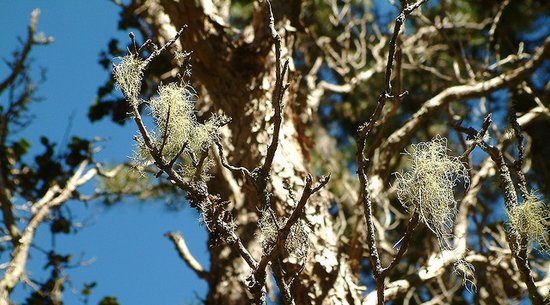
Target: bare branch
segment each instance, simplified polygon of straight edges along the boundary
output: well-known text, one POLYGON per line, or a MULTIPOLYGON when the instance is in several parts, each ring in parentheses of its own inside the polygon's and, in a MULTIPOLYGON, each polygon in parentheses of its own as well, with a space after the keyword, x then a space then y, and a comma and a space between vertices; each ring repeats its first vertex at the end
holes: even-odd
MULTIPOLYGON (((275 48, 275 54, 276 80, 274 89, 272 95, 273 106, 274 110, 273 123, 273 133, 271 142, 268 148, 264 163, 261 168, 262 175, 268 175, 278 146, 279 141, 280 129, 282 121, 282 106, 283 108, 282 100, 286 87, 283 83, 284 76, 288 70, 288 59, 284 64, 281 71, 281 38, 277 32, 274 23, 274 19, 270 1, 266 1, 269 8, 269 27, 275 48)), ((259 189, 263 192, 264 187, 259 189)))
POLYGON ((372 200, 368 186, 369 186, 367 174, 370 163, 365 154, 365 146, 371 131, 380 117, 387 99, 393 98, 391 81, 392 77, 392 71, 395 59, 396 46, 401 28, 407 16, 426 1, 422 0, 410 5, 406 5, 396 19, 394 27, 393 35, 390 41, 389 52, 387 60, 385 76, 385 89, 379 96, 375 111, 368 122, 359 127, 357 142, 357 152, 356 156, 357 160, 360 185, 360 199, 363 206, 364 219, 367 226, 367 242, 370 254, 369 257, 377 287, 378 305, 384 305, 384 278, 383 269, 378 251, 373 216, 372 200))
MULTIPOLYGON (((235 231, 228 223, 224 223, 225 220, 218 217, 217 213, 227 213, 218 203, 217 205, 218 198, 209 194, 207 186, 204 182, 190 183, 184 180, 180 174, 174 170, 173 166, 179 157, 186 149, 188 142, 183 143, 180 149, 170 162, 166 161, 162 154, 162 152, 151 137, 144 123, 138 108, 139 102, 136 97, 126 96, 132 106, 132 113, 139 132, 147 149, 160 171, 157 176, 164 172, 168 175, 169 181, 179 188, 187 192, 187 197, 193 205, 201 212, 205 213, 207 217, 211 218, 213 223, 213 228, 208 228, 220 232, 224 239, 232 249, 241 256, 251 269, 255 270, 258 264, 249 251, 248 251, 235 231), (205 212, 203 211, 201 205, 204 205, 205 212)), ((142 72, 147 66, 151 60, 165 50, 177 40, 183 30, 183 27, 173 39, 169 40, 166 44, 159 49, 157 49, 140 65, 142 72)), ((203 153, 199 162, 203 162, 207 154, 203 153)), ((194 166, 199 167, 201 166, 193 160, 194 166)))
MULTIPOLYGON (((494 162, 498 172, 499 186, 504 196, 505 205, 508 213, 518 205, 516 190, 510 174, 510 169, 503 156, 502 152, 499 148, 486 144, 482 138, 474 138, 477 134, 473 128, 463 130, 476 140, 478 146, 486 152, 494 162)), ((543 301, 536 288, 527 257, 526 246, 527 242, 524 237, 517 236, 509 232, 509 244, 516 263, 529 292, 529 296, 534 305, 542 305, 543 301)), ((520 139, 518 145, 522 145, 520 139)), ((490 115, 487 120, 490 122, 490 115)), ((515 126, 519 129, 519 124, 515 126)), ((520 155, 524 154, 520 151, 520 155)))
POLYGON ((167 112, 165 120, 164 133, 162 137, 162 141, 161 145, 159 149, 159 154, 162 155, 163 155, 163 151, 166 144, 166 142, 169 136, 169 126, 171 111, 171 104, 169 104, 167 108, 167 112))
POLYGON ((33 45, 48 44, 53 42, 53 38, 49 37, 42 40, 35 40, 36 27, 40 13, 40 9, 35 9, 31 14, 31 18, 27 34, 27 38, 25 41, 23 48, 18 57, 12 65, 10 74, 4 80, 0 82, 0 93, 13 83, 17 77, 23 70, 29 54, 31 50, 33 45))
POLYGON ((537 48, 531 59, 515 69, 490 79, 472 84, 449 87, 424 103, 420 109, 401 127, 392 133, 382 145, 379 149, 381 155, 376 167, 378 171, 386 170, 389 164, 390 160, 389 156, 398 151, 403 147, 406 140, 410 138, 415 131, 436 111, 451 101, 457 101, 469 98, 480 97, 504 87, 518 82, 530 76, 534 70, 538 68, 550 55, 550 37, 545 40, 542 47, 537 48))
MULTIPOLYGON (((293 225, 295 225, 299 218, 303 216, 305 206, 312 195, 322 189, 330 180, 330 174, 322 177, 316 185, 312 187, 312 177, 308 174, 306 177, 306 184, 304 187, 301 198, 292 213, 283 226, 279 228, 277 238, 275 242, 276 246, 272 248, 270 252, 266 254, 264 254, 254 271, 254 285, 256 288, 265 286, 266 275, 265 274, 267 265, 276 257, 281 254, 281 249, 283 249, 291 229, 293 225)), ((282 288, 285 289, 286 285, 282 282, 283 278, 274 270, 276 279, 282 288)), ((273 214, 272 215, 274 223, 278 226, 278 223, 273 214)), ((257 294, 257 302, 262 296, 261 294, 257 294)), ((288 301, 290 301, 289 292, 286 292, 288 301)))
MULTIPOLYGON (((143 65, 143 69, 147 68, 151 61, 171 46, 178 40, 181 34, 187 26, 185 24, 176 34, 173 38, 166 42, 160 49, 156 48, 155 49, 149 56, 148 58, 144 60, 143 65)), ((135 37, 132 32, 132 36, 131 34, 130 37, 134 36, 135 37)), ((148 44, 149 40, 145 42, 148 44)))
POLYGON ((191 253, 184 239, 182 234, 178 232, 169 232, 164 235, 169 238, 173 243, 180 257, 187 265, 190 268, 196 273, 198 277, 203 279, 208 280, 209 274, 202 266, 194 257, 191 253))
POLYGON ((403 236, 401 241, 401 245, 397 254, 390 263, 390 264, 381 271, 381 276, 387 276, 392 269, 398 264, 403 256, 407 250, 410 241, 414 230, 418 224, 419 220, 419 214, 415 211, 412 216, 407 225, 407 228, 403 236))
POLYGON ((97 168, 86 169, 90 161, 86 160, 79 165, 77 169, 67 182, 63 188, 58 188, 59 191, 53 196, 53 192, 47 192, 44 198, 35 204, 36 209, 21 235, 19 242, 14 248, 11 254, 11 260, 0 282, 0 305, 9 305, 9 295, 14 287, 20 280, 24 274, 31 244, 33 240, 37 229, 49 214, 52 208, 62 205, 73 196, 73 192, 80 186, 86 183, 97 175, 97 168))
POLYGON ((223 147, 219 141, 215 143, 218 149, 219 153, 220 159, 222 166, 226 168, 232 172, 236 172, 243 173, 248 177, 252 177, 251 173, 247 168, 243 167, 236 167, 229 164, 228 163, 226 159, 223 151, 223 147))

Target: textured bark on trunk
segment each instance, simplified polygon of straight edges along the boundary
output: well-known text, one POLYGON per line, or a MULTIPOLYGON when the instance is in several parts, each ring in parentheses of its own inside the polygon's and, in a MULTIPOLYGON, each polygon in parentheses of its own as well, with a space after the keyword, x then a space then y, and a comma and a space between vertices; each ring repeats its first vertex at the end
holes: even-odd
MULTIPOLYGON (((272 94, 275 81, 275 58, 268 29, 269 18, 267 3, 256 3, 251 29, 238 39, 233 38, 223 21, 229 18, 210 1, 146 1, 139 14, 152 28, 159 43, 169 40, 180 27, 188 26, 179 40, 184 49, 193 52, 192 64, 193 81, 201 86, 201 99, 211 111, 220 110, 233 119, 225 133, 223 141, 225 153, 230 163, 252 169, 259 165, 265 155, 273 133, 272 120, 273 113, 272 94)), ((312 197, 306 208, 306 219, 311 230, 310 235, 311 247, 307 259, 302 262, 292 262, 277 260, 289 278, 305 264, 302 271, 292 283, 290 289, 297 304, 360 304, 361 288, 356 286, 358 270, 352 271, 346 253, 340 250, 339 239, 332 217, 329 213, 330 195, 325 191, 312 197)), ((282 59, 290 61, 290 72, 287 81, 290 85, 283 100, 285 104, 279 144, 275 157, 268 186, 273 194, 272 206, 278 216, 289 216, 295 203, 290 197, 288 187, 298 197, 304 185, 304 178, 310 170, 308 162, 310 158, 305 127, 310 119, 306 103, 297 99, 297 87, 301 76, 293 70, 292 53, 293 29, 288 25, 299 15, 300 1, 273 1, 275 24, 282 38, 282 59), (282 12, 276 12, 281 7, 286 9, 282 12)), ((258 243, 258 212, 263 208, 252 184, 220 167, 216 176, 210 183, 212 192, 218 192, 224 200, 231 200, 230 208, 238 225, 237 231, 244 243, 259 261, 261 257, 261 247, 258 243)), ((250 294, 246 286, 246 279, 252 272, 240 257, 224 244, 218 244, 209 248, 211 257, 209 287, 206 304, 249 304, 250 294)))

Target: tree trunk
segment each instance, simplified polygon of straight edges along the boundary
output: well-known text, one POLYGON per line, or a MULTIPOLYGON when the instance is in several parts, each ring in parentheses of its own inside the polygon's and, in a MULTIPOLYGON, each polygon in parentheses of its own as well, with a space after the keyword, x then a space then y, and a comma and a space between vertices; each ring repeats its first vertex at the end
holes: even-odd
MULTIPOLYGON (((152 28, 159 43, 169 40, 180 27, 187 26, 180 39, 183 49, 193 52, 192 63, 193 82, 200 85, 200 98, 210 112, 221 111, 232 119, 223 139, 224 153, 231 164, 252 169, 261 164, 273 135, 272 120, 273 114, 272 95, 275 84, 275 56, 269 30, 269 8, 266 2, 256 3, 251 29, 238 39, 227 32, 223 21, 229 19, 210 1, 185 1, 146 1, 140 15, 152 28)), ((333 217, 329 213, 331 195, 325 191, 312 198, 306 207, 306 217, 310 230, 310 252, 304 261, 286 261, 276 263, 290 280, 305 264, 290 288, 297 304, 360 304, 361 288, 356 286, 358 270, 351 270, 347 255, 341 248, 333 217)), ((273 1, 276 27, 282 38, 281 51, 283 60, 289 60, 290 73, 285 81, 290 85, 283 99, 284 109, 279 144, 275 157, 268 186, 272 193, 271 206, 279 217, 288 217, 296 203, 290 194, 298 196, 304 185, 304 179, 310 170, 309 140, 305 130, 311 117, 306 101, 298 99, 297 87, 300 81, 300 75, 294 71, 292 43, 295 37, 294 30, 289 24, 299 13, 300 5, 299 1, 273 1), (284 15, 275 11, 279 7, 285 7, 284 15)), ((261 247, 258 242, 258 216, 262 206, 252 184, 241 176, 226 172, 220 166, 214 179, 210 182, 212 191, 220 193, 221 198, 231 201, 229 209, 235 217, 238 227, 237 231, 243 242, 257 259, 261 259, 261 247)), ((246 285, 246 279, 252 271, 239 256, 225 244, 215 244, 210 247, 211 263, 207 304, 249 304, 250 294, 246 285)))

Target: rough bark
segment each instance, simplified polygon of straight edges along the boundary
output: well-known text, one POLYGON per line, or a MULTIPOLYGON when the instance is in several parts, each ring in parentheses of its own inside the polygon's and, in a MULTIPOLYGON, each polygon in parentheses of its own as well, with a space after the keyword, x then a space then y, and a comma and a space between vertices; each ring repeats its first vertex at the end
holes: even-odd
MULTIPOLYGON (((212 111, 220 110, 232 119, 224 136, 224 151, 230 163, 251 169, 261 164, 272 136, 273 97, 272 90, 275 83, 275 57, 268 27, 269 19, 267 2, 256 3, 253 25, 253 36, 234 40, 222 21, 227 18, 209 1, 148 1, 141 16, 158 31, 159 43, 169 40, 180 27, 188 25, 181 37, 180 42, 184 49, 193 52, 193 80, 202 86, 201 98, 208 100, 207 107, 212 111)), ((282 263, 283 271, 291 277, 305 263, 304 267, 290 288, 297 304, 359 304, 361 288, 356 286, 356 272, 351 270, 346 254, 340 251, 339 238, 328 210, 330 206, 329 195, 322 193, 313 198, 305 209, 306 217, 311 229, 311 249, 307 262, 282 263)), ((276 27, 283 38, 281 50, 283 60, 289 60, 290 72, 285 82, 289 82, 289 88, 283 99, 284 109, 278 148, 274 159, 268 186, 272 193, 271 204, 278 216, 288 216, 295 204, 289 196, 288 185, 294 194, 298 194, 304 185, 304 179, 309 169, 309 148, 306 144, 305 126, 310 118, 299 114, 310 109, 295 97, 300 78, 293 69, 292 54, 293 31, 286 27, 281 14, 274 14, 282 19, 275 20, 276 27)), ((210 252, 211 262, 209 268, 209 291, 206 304, 249 304, 251 296, 246 286, 246 278, 235 277, 250 274, 251 270, 239 256, 226 245, 216 245, 210 252)), ((222 198, 232 200, 231 212, 236 216, 243 243, 250 249, 262 249, 256 245, 258 211, 264 208, 250 183, 237 174, 220 174, 212 181, 222 198)), ((299 5, 292 5, 286 11, 287 16, 298 14, 299 5)), ((273 1, 273 8, 285 6, 284 1, 273 1)), ((258 258, 262 255, 257 251, 253 255, 258 258)))
MULTIPOLYGON (((409 88, 402 81, 406 65, 411 65, 422 50, 428 50, 430 38, 445 30, 463 27, 477 31, 483 30, 484 23, 454 23, 444 18, 441 24, 422 26, 414 36, 402 34, 401 25, 405 26, 404 18, 422 5, 423 0, 412 4, 402 1, 402 11, 395 23, 393 36, 372 35, 379 40, 372 46, 358 38, 358 50, 332 48, 326 44, 326 37, 316 37, 303 28, 300 22, 301 1, 278 1, 272 3, 276 30, 281 37, 280 51, 283 61, 288 60, 289 72, 283 82, 290 84, 284 95, 282 121, 277 148, 266 184, 271 195, 267 199, 257 192, 257 184, 241 172, 223 168, 224 158, 233 166, 256 169, 264 162, 276 130, 277 113, 274 109, 277 100, 278 64, 271 28, 269 9, 266 1, 255 1, 251 23, 236 35, 229 22, 227 2, 204 0, 150 0, 134 2, 130 10, 144 20, 149 33, 159 46, 173 38, 180 28, 187 26, 177 43, 179 49, 192 51, 192 81, 199 89, 201 113, 223 112, 233 120, 224 130, 221 151, 216 151, 219 165, 208 189, 230 202, 228 209, 233 215, 237 224, 237 234, 256 261, 262 259, 262 250, 258 242, 258 219, 266 204, 275 211, 276 217, 289 217, 298 203, 293 197, 304 189, 304 180, 312 170, 310 150, 312 145, 306 128, 319 124, 315 114, 322 98, 329 93, 351 93, 363 83, 384 72, 383 90, 371 120, 360 128, 358 161, 361 191, 351 190, 351 199, 339 203, 344 215, 355 218, 355 223, 350 219, 340 220, 329 212, 335 194, 326 190, 314 195, 305 207, 305 216, 310 230, 310 253, 304 261, 290 260, 281 253, 269 263, 277 283, 266 282, 270 293, 277 284, 283 304, 382 304, 384 297, 389 300, 412 297, 416 285, 428 286, 444 278, 450 266, 459 261, 487 264, 467 250, 468 216, 474 206, 483 180, 490 175, 490 166, 486 164, 472 177, 472 185, 462 202, 455 225, 454 249, 422 249, 414 244, 418 262, 411 262, 405 253, 416 227, 419 215, 403 215, 390 209, 397 209, 388 186, 389 171, 400 151, 426 122, 452 102, 489 95, 497 90, 514 85, 531 76, 549 56, 549 39, 526 60, 504 70, 501 74, 477 79, 467 59, 459 58, 451 64, 461 65, 454 79, 432 67, 427 71, 447 83, 422 103, 401 126, 388 127, 388 123, 398 111, 403 91, 409 88), (305 76, 294 69, 295 43, 304 32, 311 37, 325 58, 312 60, 310 72, 305 76), (367 258, 371 260, 377 288, 363 299, 359 278, 359 267, 367 258), (319 78, 320 67, 325 63, 345 80, 345 84, 333 84, 319 78), (398 224, 405 233, 397 232, 400 249, 395 248, 385 229, 392 231, 398 224), (346 59, 363 58, 369 50, 375 62, 368 65, 361 59, 350 65, 346 59), (342 231, 352 230, 350 240, 341 240, 342 231), (386 101, 393 104, 389 113, 383 108, 386 101), (383 55, 384 45, 389 42, 389 56, 383 55), (470 81, 463 80, 462 73, 470 75, 470 81), (306 83, 307 95, 299 90, 306 83), (366 217, 364 223, 359 220, 363 211, 366 217), (412 264, 417 264, 418 270, 411 271, 412 264), (367 137, 371 131, 376 140, 367 137)), ((254 264, 243 260, 242 254, 210 235, 210 264, 207 269, 198 265, 177 235, 170 235, 183 261, 209 284, 206 304, 248 304, 255 296, 249 284, 254 264)), ((338 1, 327 1, 332 4, 334 18, 346 15, 338 1)), ((432 294, 440 293, 451 300, 452 296, 439 281, 432 294)), ((176 76, 177 69, 162 74, 161 79, 176 76)), ((314 131, 321 138, 331 138, 322 132, 314 131)), ((533 291, 535 287, 531 279, 529 290, 533 291)), ((510 257, 505 257, 506 264, 511 263, 510 257)))

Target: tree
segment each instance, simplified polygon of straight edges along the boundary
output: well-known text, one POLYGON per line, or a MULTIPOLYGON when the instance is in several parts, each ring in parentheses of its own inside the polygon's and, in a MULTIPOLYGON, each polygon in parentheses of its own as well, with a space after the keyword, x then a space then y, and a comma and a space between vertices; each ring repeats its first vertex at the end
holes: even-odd
MULTIPOLYGON (((142 38, 131 33, 127 53, 113 40, 101 63, 110 68, 109 56, 116 56, 112 78, 99 90, 100 100, 89 109, 92 121, 107 116, 122 124, 128 113, 138 131, 134 167, 144 175, 142 181, 186 194, 190 206, 198 210, 208 232, 211 265, 202 267, 188 250, 183 236, 175 232, 167 234, 185 264, 210 285, 205 304, 264 304, 269 296, 285 304, 314 304, 455 303, 502 304, 527 298, 534 304, 547 303, 550 287, 544 264, 548 264, 548 206, 535 188, 546 194, 548 166, 534 148, 545 149, 544 137, 549 118, 548 97, 550 42, 548 31, 536 32, 532 27, 548 16, 548 4, 543 1, 510 2, 402 2, 390 6, 361 1, 178 1, 134 1, 121 5, 121 28, 137 30, 142 38), (124 96, 114 101, 110 96, 118 87, 124 96), (384 14, 396 18, 391 22, 383 21, 384 14)), ((112 181, 124 181, 134 172, 123 170, 112 180, 104 180, 105 189, 113 192, 112 181)))
POLYGON ((0 304, 10 305, 10 295, 17 284, 23 282, 34 288, 34 292, 26 299, 26 304, 62 304, 61 296, 64 289, 66 278, 63 274, 63 269, 69 265, 71 257, 52 250, 44 250, 47 260, 46 268, 50 273, 50 277, 44 282, 34 282, 27 274, 27 264, 38 227, 49 224, 51 234, 69 234, 71 230, 71 220, 63 206, 72 200, 87 200, 86 195, 80 193, 80 187, 88 183, 96 176, 113 176, 117 169, 110 172, 103 171, 99 163, 94 163, 92 155, 92 141, 73 136, 61 149, 56 149, 59 143, 54 143, 45 135, 40 138, 40 144, 43 148, 43 153, 38 149, 31 149, 31 143, 25 138, 19 135, 20 131, 30 126, 33 120, 28 108, 39 99, 35 95, 39 82, 35 82, 31 76, 31 52, 34 47, 51 43, 54 39, 36 30, 40 12, 37 8, 32 13, 26 37, 22 42, 20 48, 13 52, 13 60, 5 62, 11 71, 0 81, 0 96, 2 100, 0 107, 0 200, 2 215, 2 238, 0 252, 8 254, 8 261, 2 263, 3 274, 0 280, 0 304))

